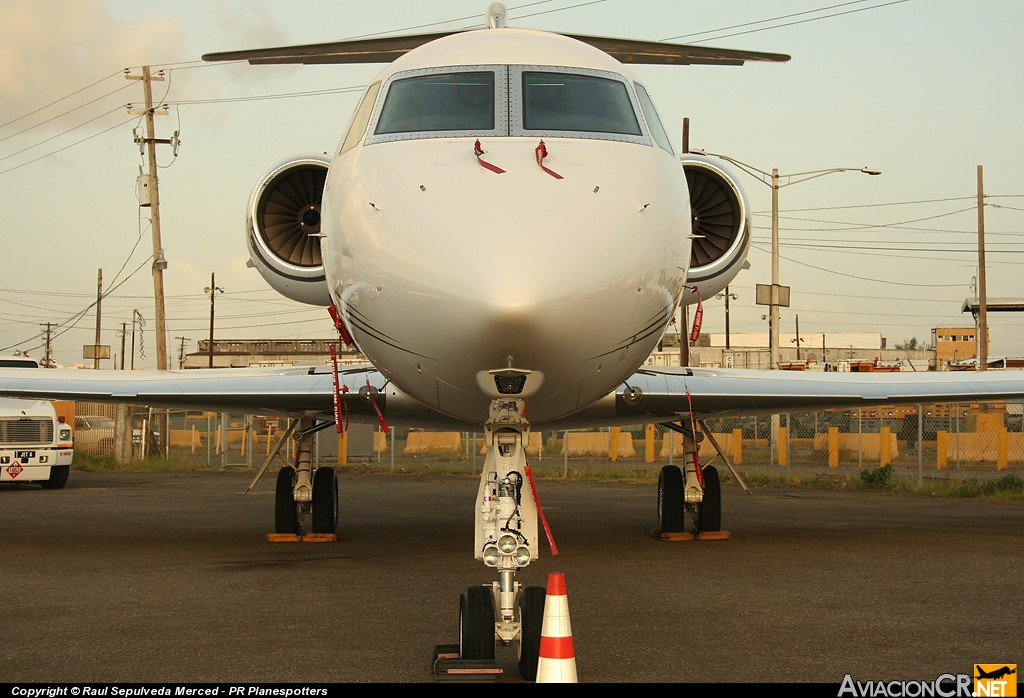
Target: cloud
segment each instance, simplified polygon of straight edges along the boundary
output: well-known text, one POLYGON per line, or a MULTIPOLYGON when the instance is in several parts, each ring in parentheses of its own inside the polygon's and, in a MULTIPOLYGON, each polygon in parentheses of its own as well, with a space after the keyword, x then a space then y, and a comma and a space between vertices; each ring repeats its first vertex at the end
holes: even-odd
MULTIPOLYGON (((4 22, 0 24, 0 123, 7 123, 125 68, 163 60, 178 60, 182 53, 182 32, 176 21, 145 16, 129 21, 112 16, 103 0, 78 0, 58 2, 36 2, 32 0, 14 0, 5 4, 4 22)), ((122 86, 112 82, 54 107, 54 111, 25 121, 25 126, 122 86)))

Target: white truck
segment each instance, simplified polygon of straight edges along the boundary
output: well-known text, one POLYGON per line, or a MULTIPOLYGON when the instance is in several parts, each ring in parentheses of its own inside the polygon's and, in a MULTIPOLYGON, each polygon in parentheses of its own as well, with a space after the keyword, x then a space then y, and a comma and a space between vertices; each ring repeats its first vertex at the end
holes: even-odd
MULTIPOLYGON (((67 481, 73 456, 72 426, 59 416, 52 402, 41 400, 25 400, 0 398, 0 483, 13 482, 37 482, 47 489, 57 489, 63 487, 67 481)), ((37 360, 25 357, 0 357, 0 368, 18 367, 39 368, 37 360)))

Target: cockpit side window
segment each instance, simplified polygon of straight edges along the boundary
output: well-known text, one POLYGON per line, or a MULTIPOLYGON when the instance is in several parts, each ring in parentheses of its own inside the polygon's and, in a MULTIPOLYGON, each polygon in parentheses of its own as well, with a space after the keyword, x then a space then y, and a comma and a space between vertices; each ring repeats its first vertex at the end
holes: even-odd
POLYGON ((636 92, 646 121, 649 129, 655 141, 661 148, 674 155, 674 151, 670 140, 653 102, 644 86, 639 83, 635 83, 636 92))
POLYGON ((618 134, 640 136, 642 132, 625 84, 621 81, 592 75, 542 71, 524 71, 522 75, 523 129, 530 131, 562 131, 618 134))
POLYGON ((339 149, 339 155, 349 150, 362 140, 380 88, 380 81, 372 83, 365 93, 354 113, 351 123, 339 149))
POLYGON ((492 131, 495 125, 494 76, 493 71, 479 71, 426 75, 395 80, 390 84, 375 131, 376 135, 426 131, 492 131))

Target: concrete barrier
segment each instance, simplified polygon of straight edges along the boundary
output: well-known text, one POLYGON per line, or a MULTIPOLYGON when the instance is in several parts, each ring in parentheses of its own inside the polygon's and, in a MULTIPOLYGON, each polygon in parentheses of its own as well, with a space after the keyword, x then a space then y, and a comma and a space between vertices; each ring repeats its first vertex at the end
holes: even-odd
POLYGON ((407 436, 406 445, 403 451, 404 454, 452 455, 461 453, 461 432, 438 432, 410 431, 407 436))
MULTIPOLYGON (((563 442, 561 453, 565 455, 567 446, 569 457, 581 457, 588 456, 595 457, 610 458, 611 436, 610 432, 568 432, 568 445, 563 442)), ((629 433, 620 432, 618 438, 618 457, 623 458, 633 457, 636 453, 632 438, 629 433)))
POLYGON ((1006 470, 1009 461, 1018 462, 1024 461, 1024 433, 1007 431, 1002 429, 996 432, 964 432, 958 433, 938 432, 936 441, 939 460, 938 468, 943 468, 943 455, 947 465, 949 461, 966 461, 970 462, 995 461, 997 470, 1006 470))
MULTIPOLYGON (((737 429, 729 433, 713 433, 716 442, 734 463, 742 463, 742 456, 737 460, 736 455, 742 453, 742 431, 737 429)), ((680 459, 684 456, 683 435, 676 432, 668 432, 663 435, 660 456, 663 460, 668 458, 670 447, 673 459, 680 459)), ((699 456, 702 462, 706 461, 717 455, 717 451, 709 439, 705 438, 700 444, 699 451, 699 456)))
POLYGON ((840 433, 837 428, 833 427, 828 434, 815 434, 813 445, 815 456, 827 455, 830 466, 837 467, 841 457, 857 456, 865 460, 878 461, 879 465, 886 465, 882 461, 884 455, 888 455, 889 459, 895 458, 899 455, 897 438, 896 434, 886 429, 885 440, 882 433, 840 433))

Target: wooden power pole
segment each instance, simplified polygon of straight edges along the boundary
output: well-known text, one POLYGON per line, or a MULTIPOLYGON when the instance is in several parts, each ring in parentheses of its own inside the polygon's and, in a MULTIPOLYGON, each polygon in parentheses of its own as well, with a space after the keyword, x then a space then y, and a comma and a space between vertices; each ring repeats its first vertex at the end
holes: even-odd
MULTIPOLYGON (((153 250, 153 264, 152 269, 154 290, 157 358, 157 369, 168 370, 167 337, 163 272, 168 267, 162 246, 159 201, 159 191, 157 171, 156 144, 177 145, 177 137, 170 139, 159 139, 155 138, 154 116, 157 112, 154 108, 152 92, 152 82, 165 80, 161 72, 153 76, 149 66, 143 66, 141 76, 126 74, 128 80, 142 80, 144 89, 145 109, 141 112, 129 108, 129 113, 145 115, 146 133, 144 138, 136 137, 136 143, 147 146, 148 175, 139 177, 140 207, 150 207, 153 250)), ((154 412, 155 430, 164 442, 160 449, 166 456, 167 450, 163 447, 167 442, 169 428, 166 410, 154 412)), ((167 110, 162 108, 159 113, 166 116, 167 110)))
POLYGON ((985 250, 984 239, 985 232, 984 221, 984 200, 983 165, 977 165, 977 200, 978 222, 978 262, 979 266, 978 277, 978 319, 979 347, 978 370, 986 370, 988 362, 987 294, 985 250))
MULTIPOLYGON (((146 146, 148 165, 148 173, 144 178, 140 178, 140 207, 150 207, 153 250, 153 274, 155 309, 157 356, 157 369, 168 370, 164 289, 163 273, 167 266, 161 239, 161 232, 156 152, 156 144, 174 144, 172 139, 156 139, 154 133, 154 110, 152 92, 152 82, 165 80, 162 74, 152 75, 149 66, 143 66, 141 76, 125 75, 130 80, 142 80, 145 97, 145 111, 128 109, 130 114, 140 114, 145 116, 146 134, 144 138, 136 138, 136 142, 146 146)), ((160 113, 165 116, 166 110, 162 109, 160 113)))

